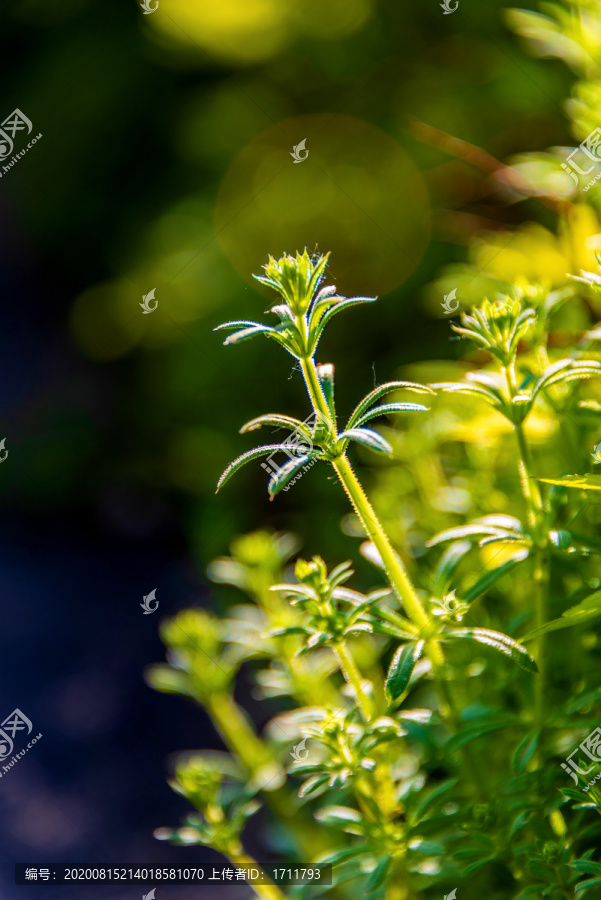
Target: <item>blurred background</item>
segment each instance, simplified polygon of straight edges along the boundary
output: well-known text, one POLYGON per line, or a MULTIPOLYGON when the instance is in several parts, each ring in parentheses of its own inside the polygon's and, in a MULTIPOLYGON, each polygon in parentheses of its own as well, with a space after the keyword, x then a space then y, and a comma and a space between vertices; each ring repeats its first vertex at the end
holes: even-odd
MULTIPOLYGON (((347 295, 379 295, 379 301, 338 318, 321 345, 320 360, 336 364, 338 406, 346 413, 373 384, 397 377, 419 359, 455 360, 460 354, 440 305, 445 293, 460 285, 463 298, 522 271, 558 284, 574 266, 570 233, 558 231, 557 211, 572 187, 546 149, 574 141, 563 104, 574 77, 561 61, 535 59, 508 27, 503 3, 463 1, 447 16, 436 2, 376 0, 165 0, 149 15, 133 0, 10 0, 1 8, 3 42, 0 119, 19 108, 43 137, 0 178, 2 328, 0 332, 0 412, 8 456, 1 466, 0 579, 2 601, 0 714, 21 708, 44 738, 0 780, 1 897, 58 895, 60 888, 11 887, 13 862, 148 862, 180 865, 216 859, 209 851, 158 844, 152 830, 177 823, 188 807, 166 784, 170 754, 182 749, 221 746, 204 713, 182 699, 156 694, 143 683, 143 667, 164 657, 156 629, 160 618, 187 606, 221 607, 221 589, 206 579, 206 565, 240 534, 262 526, 299 533, 305 554, 320 552, 330 564, 355 554, 344 495, 319 465, 270 505, 261 468, 250 465, 216 497, 214 484, 229 461, 253 443, 236 432, 247 419, 271 410, 304 418, 310 413, 299 374, 276 345, 252 342, 226 349, 212 329, 223 320, 261 316, 268 296, 251 277, 271 255, 302 249, 332 251, 329 281, 347 295), (516 173, 554 179, 553 201, 519 190, 494 160, 516 160, 516 173), (145 617, 139 603, 155 588, 159 611, 145 617), (139 304, 152 289, 159 306, 145 315, 139 304), (296 165, 290 153, 303 140, 309 155, 296 165)), ((593 207, 580 207, 568 215, 569 227, 586 237, 600 231, 593 207)), ((266 715, 242 683, 241 699, 260 725, 266 715)), ((160 897, 192 897, 188 888, 161 888, 160 897)), ((68 889, 72 899, 103 893, 102 888, 68 889)), ((216 896, 247 897, 249 890, 222 888, 216 896)), ((358 460, 369 489, 373 459, 358 460)), ((135 896, 136 888, 110 889, 113 897, 135 896)), ((14 152, 26 146, 18 133, 14 152)))

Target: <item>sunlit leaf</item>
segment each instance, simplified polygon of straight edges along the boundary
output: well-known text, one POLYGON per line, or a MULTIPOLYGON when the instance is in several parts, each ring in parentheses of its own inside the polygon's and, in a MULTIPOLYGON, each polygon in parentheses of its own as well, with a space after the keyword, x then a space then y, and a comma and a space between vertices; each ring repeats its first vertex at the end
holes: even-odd
POLYGON ((417 383, 405 381, 392 381, 377 387, 364 397, 352 413, 346 425, 347 429, 354 427, 362 415, 375 403, 382 397, 391 392, 400 389, 405 389, 416 392, 432 394, 436 393, 430 387, 417 383))
POLYGON ((472 640, 487 646, 508 657, 521 668, 528 672, 534 673, 538 671, 536 663, 525 648, 517 641, 507 635, 493 630, 482 628, 461 628, 445 632, 445 636, 454 639, 465 639, 472 640))
POLYGON ((235 459, 226 469, 221 476, 218 482, 216 492, 228 481, 230 477, 244 465, 253 460, 281 449, 281 444, 271 444, 261 446, 248 451, 235 459))
POLYGON ((420 404, 408 403, 389 403, 373 408, 364 414, 354 423, 354 427, 359 427, 371 419, 381 415, 386 415, 397 412, 420 411, 428 411, 428 408, 420 404))
POLYGON ((538 477, 537 480, 546 483, 584 490, 584 491, 595 490, 601 490, 601 475, 588 474, 586 475, 570 475, 559 478, 546 478, 538 477))
POLYGON ((424 644, 423 640, 416 643, 410 642, 398 648, 391 662, 388 672, 385 685, 385 690, 386 696, 389 702, 394 702, 406 689, 409 683, 414 667, 423 652, 424 644))
POLYGON ((339 435, 338 442, 339 446, 345 447, 345 443, 351 440, 361 444, 371 449, 389 456, 393 456, 393 449, 389 442, 384 439, 381 435, 371 429, 361 428, 352 428, 339 435))

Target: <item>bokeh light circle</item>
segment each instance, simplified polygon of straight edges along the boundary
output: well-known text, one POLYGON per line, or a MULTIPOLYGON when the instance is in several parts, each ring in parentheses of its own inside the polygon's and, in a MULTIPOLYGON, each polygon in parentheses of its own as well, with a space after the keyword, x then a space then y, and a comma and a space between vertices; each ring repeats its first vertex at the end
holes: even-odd
POLYGON ((275 256, 304 249, 333 252, 330 279, 335 279, 339 290, 347 294, 382 295, 403 282, 417 266, 428 243, 430 232, 429 196, 420 173, 402 147, 386 133, 371 124, 348 116, 320 114, 288 118, 258 135, 238 154, 223 179, 216 203, 216 229, 221 246, 241 276, 250 282, 270 254, 275 256), (290 153, 304 139, 309 153, 304 161, 296 163, 290 153))
POLYGON ((267 60, 281 52, 287 45, 305 37, 321 40, 340 40, 360 30, 366 23, 372 13, 374 0, 305 0, 301 3, 296 0, 230 0, 220 3, 213 0, 161 0, 160 6, 148 24, 178 43, 183 43, 230 63, 242 65, 267 60))

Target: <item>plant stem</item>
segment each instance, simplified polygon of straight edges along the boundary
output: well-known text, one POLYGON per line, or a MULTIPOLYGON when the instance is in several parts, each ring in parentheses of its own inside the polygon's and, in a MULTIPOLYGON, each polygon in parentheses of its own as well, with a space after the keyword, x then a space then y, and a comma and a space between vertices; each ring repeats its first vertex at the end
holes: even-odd
MULTIPOLYGON (((408 616, 414 624, 427 635, 431 630, 431 621, 423 607, 415 589, 398 555, 393 548, 346 456, 342 456, 331 462, 350 500, 380 556, 391 583, 402 602, 408 616)), ((437 661, 443 662, 442 653, 437 661)))
POLYGON ((370 722, 373 717, 373 704, 371 699, 364 689, 361 674, 358 669, 351 653, 347 645, 343 640, 332 645, 332 647, 338 659, 341 670, 348 684, 352 687, 359 707, 366 722, 370 722))
POLYGON ((312 822, 306 820, 302 812, 298 811, 296 800, 283 784, 286 776, 282 768, 256 734, 242 711, 231 696, 223 691, 211 694, 206 704, 206 708, 224 742, 228 746, 256 786, 264 793, 266 801, 273 811, 292 831, 301 851, 310 859, 324 850, 324 837, 318 833, 312 822))
MULTIPOLYGON (((443 668, 445 660, 440 642, 434 637, 437 627, 424 608, 400 558, 392 546, 372 506, 345 455, 342 455, 331 461, 342 485, 366 531, 379 553, 390 582, 412 623, 426 640, 426 653, 431 663, 433 674, 438 684, 443 706, 445 707, 454 730, 459 730, 460 719, 449 687, 444 680, 443 668)), ((305 383, 314 409, 322 414, 331 424, 332 430, 336 430, 317 372, 314 359, 308 356, 300 360, 305 383)), ((481 797, 483 793, 482 780, 479 774, 479 763, 469 747, 463 747, 462 752, 473 778, 474 793, 481 797)))
MULTIPOLYGON (((394 550, 385 533, 346 456, 342 455, 332 460, 332 464, 356 512, 380 555, 391 584, 402 602, 410 619, 427 636, 432 630, 432 623, 423 606, 398 555, 394 550)), ((333 424, 325 396, 317 375, 314 359, 301 359, 301 365, 307 388, 314 407, 333 424)), ((439 664, 445 661, 438 643, 430 649, 439 664)))
MULTIPOLYGON (((263 884, 247 882, 249 886, 257 896, 266 900, 286 900, 285 896, 279 888, 274 884, 270 882, 263 884)), ((232 864, 238 867, 249 868, 254 868, 262 871, 254 859, 247 854, 241 849, 229 853, 228 856, 232 864)))
MULTIPOLYGON (((533 577, 536 588, 535 598, 536 608, 536 627, 539 628, 546 624, 548 618, 547 603, 550 570, 549 543, 541 494, 538 484, 530 475, 531 469, 531 455, 522 422, 514 423, 514 430, 518 446, 518 467, 522 491, 526 505, 528 521, 533 537, 533 577)), ((541 729, 541 746, 543 741, 542 732, 545 720, 546 656, 546 635, 542 634, 536 640, 535 655, 539 672, 536 683, 535 722, 537 728, 541 729)), ((517 392, 514 366, 508 366, 504 369, 509 397, 513 398, 517 392)), ((539 745, 537 756, 541 753, 539 745)))

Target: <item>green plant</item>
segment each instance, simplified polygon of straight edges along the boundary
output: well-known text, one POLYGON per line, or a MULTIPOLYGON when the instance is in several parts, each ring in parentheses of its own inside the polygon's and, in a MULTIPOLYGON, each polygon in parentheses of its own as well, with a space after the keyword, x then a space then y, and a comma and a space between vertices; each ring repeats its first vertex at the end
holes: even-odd
MULTIPOLYGON (((601 406, 581 388, 601 372, 596 354, 576 352, 549 361, 547 336, 563 296, 538 287, 523 288, 464 313, 454 331, 480 349, 480 365, 460 380, 424 384, 406 379, 387 382, 360 401, 340 431, 335 403, 333 365, 316 363, 315 354, 325 326, 340 312, 371 299, 337 297, 334 287, 321 287, 328 258, 305 253, 270 260, 260 281, 279 292, 275 327, 247 320, 226 323, 228 346, 261 334, 278 343, 298 361, 313 411, 306 421, 277 413, 257 417, 242 428, 243 434, 267 426, 290 429, 295 437, 248 450, 227 467, 218 484, 221 488, 245 463, 285 450, 289 460, 272 470, 267 487, 272 500, 312 460, 331 466, 350 501, 365 554, 377 565, 379 583, 364 591, 347 586, 354 573, 347 561, 330 569, 321 557, 288 565, 299 546, 291 536, 259 533, 237 540, 230 556, 211 565, 211 578, 242 590, 252 600, 222 620, 197 611, 182 613, 162 629, 170 664, 151 668, 148 678, 156 688, 191 697, 208 711, 232 755, 198 754, 176 775, 175 785, 203 814, 189 821, 182 839, 215 847, 233 862, 243 854, 240 832, 258 797, 284 827, 280 851, 289 860, 334 864, 334 886, 289 888, 288 896, 377 897, 395 900, 437 896, 459 883, 462 896, 520 897, 593 897, 601 878, 601 863, 593 859, 601 828, 598 792, 569 788, 560 763, 582 744, 595 754, 599 745, 581 740, 597 725, 592 711, 601 691, 590 682, 597 645, 587 628, 601 613, 598 558, 601 545, 584 521, 592 492, 562 476, 545 478, 532 449, 531 425, 540 417, 555 421, 562 448, 573 459, 576 439, 601 406), (351 441, 381 459, 403 461, 403 442, 432 418, 444 438, 447 405, 467 399, 469 412, 499 417, 514 444, 499 476, 511 489, 512 512, 487 512, 429 535, 421 564, 406 565, 398 551, 399 535, 383 526, 346 455, 351 441), (287 698, 288 711, 276 714, 260 738, 233 697, 234 678, 241 664, 253 666, 260 698, 287 698), (582 644, 582 659, 556 666, 553 632, 569 629, 582 644), (373 418, 390 419, 414 412, 403 432, 365 427, 373 418), (234 769, 237 777, 228 782, 230 813, 218 797, 222 779, 234 769), (424 395, 432 407, 397 399, 406 391, 424 395), (579 695, 559 690, 563 678, 579 695)), ((418 473, 411 461, 380 470, 391 475, 418 473)), ((439 451, 432 439, 421 447, 420 465, 439 451)), ((282 888, 252 886, 257 896, 280 897, 282 888)), ((158 836, 181 841, 183 834, 163 831, 158 836)))

